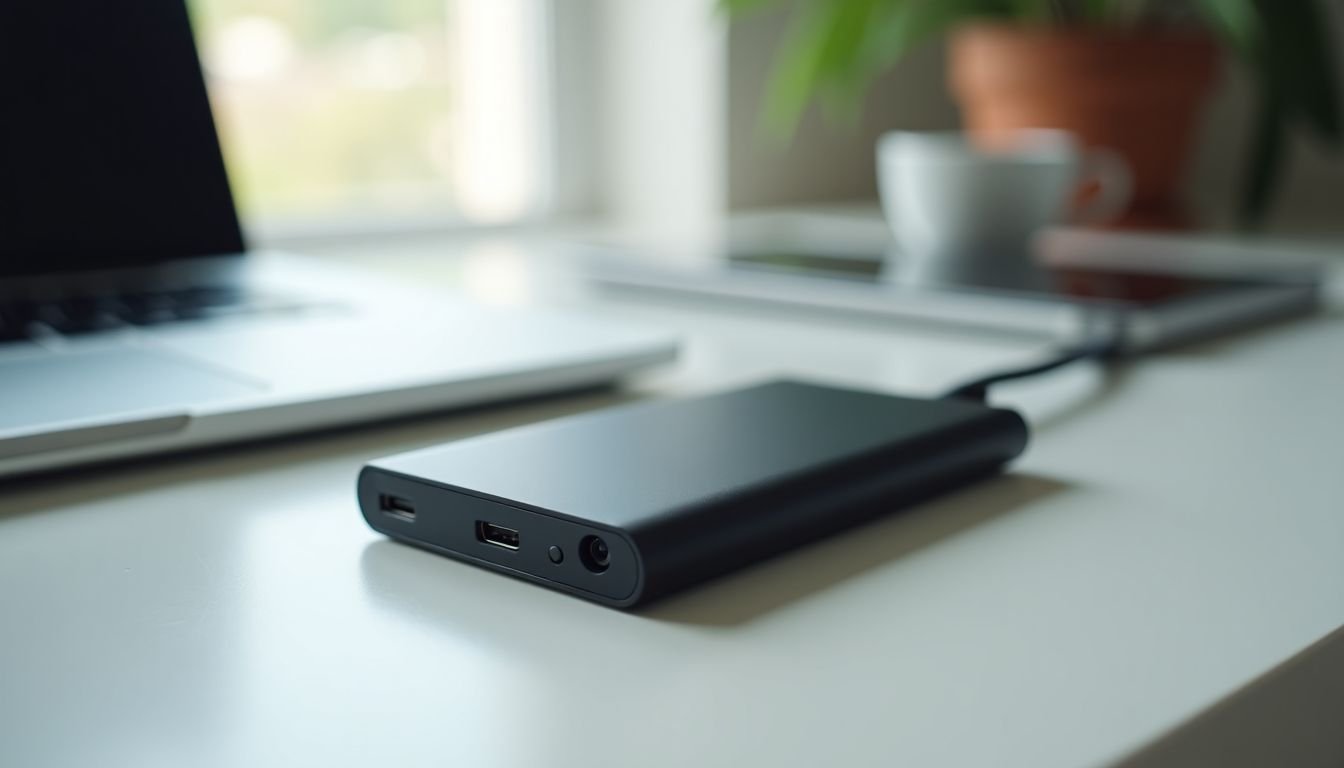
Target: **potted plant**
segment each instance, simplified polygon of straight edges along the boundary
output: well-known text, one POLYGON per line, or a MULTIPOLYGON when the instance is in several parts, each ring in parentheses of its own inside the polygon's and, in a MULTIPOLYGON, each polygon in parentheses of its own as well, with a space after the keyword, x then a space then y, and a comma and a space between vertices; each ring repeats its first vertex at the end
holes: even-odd
POLYGON ((1046 127, 1070 130, 1087 144, 1110 147, 1127 157, 1135 176, 1135 202, 1122 225, 1172 227, 1186 224, 1177 196, 1203 104, 1210 91, 1224 50, 1229 50, 1253 72, 1258 90, 1259 112, 1238 211, 1244 224, 1257 224, 1266 212, 1281 174, 1285 144, 1290 131, 1305 128, 1335 148, 1342 142, 1339 94, 1326 19, 1319 0, 720 0, 721 7, 734 14, 783 3, 795 5, 793 28, 780 51, 766 108, 775 126, 790 128, 814 96, 841 108, 854 105, 873 77, 896 64, 912 47, 940 35, 949 37, 949 85, 962 110, 966 128, 974 137, 991 139, 1023 128, 1046 127))

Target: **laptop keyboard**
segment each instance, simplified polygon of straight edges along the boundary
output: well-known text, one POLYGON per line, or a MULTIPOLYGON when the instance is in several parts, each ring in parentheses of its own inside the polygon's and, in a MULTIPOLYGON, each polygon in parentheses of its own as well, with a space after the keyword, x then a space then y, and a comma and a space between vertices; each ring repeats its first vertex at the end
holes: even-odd
POLYGON ((270 311, 300 308, 299 303, 233 286, 199 286, 156 290, 139 289, 122 293, 34 298, 0 297, 0 342, 40 338, 54 334, 66 336, 270 311))

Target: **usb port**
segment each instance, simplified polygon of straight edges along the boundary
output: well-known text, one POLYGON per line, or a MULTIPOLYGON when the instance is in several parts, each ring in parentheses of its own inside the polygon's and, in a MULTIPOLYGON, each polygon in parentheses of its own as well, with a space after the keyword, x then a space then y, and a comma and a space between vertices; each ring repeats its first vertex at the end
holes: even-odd
POLYGON ((408 522, 414 522, 416 515, 415 507, 410 501, 404 498, 388 494, 382 494, 379 498, 380 508, 386 515, 408 522))
POLYGON ((501 547, 511 550, 518 550, 520 541, 519 531, 483 521, 476 521, 476 538, 483 543, 501 547))

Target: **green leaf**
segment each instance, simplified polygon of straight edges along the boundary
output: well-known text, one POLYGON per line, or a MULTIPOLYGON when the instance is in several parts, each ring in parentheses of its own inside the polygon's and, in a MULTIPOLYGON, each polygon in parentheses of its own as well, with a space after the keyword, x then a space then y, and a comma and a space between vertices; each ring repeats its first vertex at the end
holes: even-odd
POLYGON ((1325 21, 1315 0, 1261 0, 1257 6, 1264 30, 1264 42, 1261 63, 1265 87, 1278 92, 1276 97, 1292 118, 1302 119, 1323 139, 1335 145, 1340 144, 1342 135, 1339 99, 1339 88, 1325 21))
POLYGON ((830 36, 839 23, 845 0, 825 0, 806 4, 796 16, 775 58, 774 76, 768 87, 766 106, 767 121, 778 135, 790 135, 805 108, 819 88, 822 78, 822 62, 830 36))
POLYGON ((1058 9, 1055 0, 1012 0, 1010 4, 1014 7, 1015 11, 1014 15, 1021 20, 1040 22, 1049 21, 1056 13, 1058 9))
POLYGON ((1108 19, 1111 12, 1111 3, 1107 0, 1081 0, 1078 4, 1079 11, 1083 20, 1091 24, 1098 24, 1103 22, 1108 19))
POLYGON ((1284 109, 1279 96, 1273 90, 1263 95, 1252 145, 1251 156, 1239 211, 1239 217, 1243 225, 1253 229, 1261 226, 1280 180, 1284 147, 1287 138, 1284 109))
POLYGON ((1244 56, 1254 56, 1260 41, 1260 20, 1253 0, 1199 0, 1198 4, 1216 32, 1226 39, 1232 48, 1244 56))
POLYGON ((1279 183, 1289 130, 1296 124, 1306 125, 1324 140, 1338 147, 1344 139, 1339 100, 1340 94, 1328 28, 1317 0, 1200 0, 1199 6, 1211 25, 1258 74, 1261 104, 1239 211, 1244 224, 1253 226, 1262 221, 1279 183))
POLYGON ((892 14, 907 6, 911 0, 815 0, 802 7, 776 59, 775 76, 769 87, 766 103, 767 122, 777 134, 786 135, 792 131, 809 101, 820 96, 830 116, 836 118, 855 115, 864 89, 875 72, 867 60, 873 45, 882 35, 877 33, 890 27, 892 14))
POLYGON ((867 33, 877 20, 887 0, 841 0, 842 7, 818 61, 820 86, 829 117, 837 121, 846 120, 851 121, 857 117, 864 89, 870 77, 863 64, 864 55, 870 38, 867 33))
POLYGON ((842 83, 848 76, 854 74, 865 47, 865 40, 870 24, 881 7, 883 0, 831 0, 836 8, 828 33, 822 47, 818 61, 819 72, 822 78, 834 84, 842 83))
POLYGON ((717 0, 716 7, 719 12, 734 15, 754 11, 772 5, 780 4, 780 0, 717 0))
POLYGON ((917 46, 942 36, 957 24, 978 17, 1008 16, 1013 13, 1006 2, 990 0, 908 0, 904 2, 888 2, 885 14, 871 32, 863 61, 869 75, 874 75, 892 66, 917 46))

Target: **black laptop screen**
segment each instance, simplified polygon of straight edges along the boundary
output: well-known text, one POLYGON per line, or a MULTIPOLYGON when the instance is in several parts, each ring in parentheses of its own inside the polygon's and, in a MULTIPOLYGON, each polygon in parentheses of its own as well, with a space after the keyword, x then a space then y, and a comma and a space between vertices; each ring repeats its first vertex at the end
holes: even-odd
POLYGON ((135 265, 188 256, 238 253, 243 246, 184 0, 35 0, 0 3, 0 276, 135 265))

